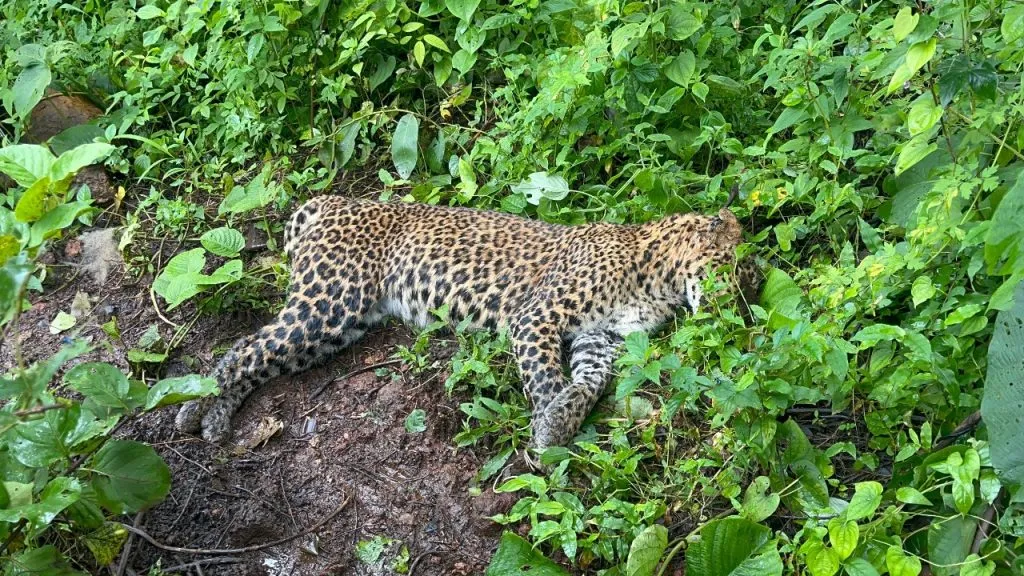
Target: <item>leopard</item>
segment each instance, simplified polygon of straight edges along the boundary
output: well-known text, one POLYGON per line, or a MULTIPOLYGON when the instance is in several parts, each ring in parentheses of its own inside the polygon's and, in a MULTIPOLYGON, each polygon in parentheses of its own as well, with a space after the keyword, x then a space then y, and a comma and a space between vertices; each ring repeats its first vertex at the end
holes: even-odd
POLYGON ((284 252, 290 263, 290 285, 285 304, 272 322, 242 338, 224 355, 212 374, 220 393, 182 405, 175 420, 177 429, 220 445, 231 435, 231 418, 255 388, 279 376, 297 374, 323 362, 391 317, 420 328, 434 320, 432 312, 447 304, 448 318, 473 330, 506 331, 526 396, 531 405, 532 450, 568 445, 615 376, 620 347, 629 333, 654 331, 683 311, 698 311, 708 275, 733 267, 727 289, 737 289, 745 302, 755 297, 763 276, 751 257, 736 259, 736 247, 743 242, 743 228, 727 206, 714 215, 675 213, 641 224, 594 223, 565 225, 495 211, 409 202, 381 202, 328 195, 309 200, 294 212, 284 230, 284 252))

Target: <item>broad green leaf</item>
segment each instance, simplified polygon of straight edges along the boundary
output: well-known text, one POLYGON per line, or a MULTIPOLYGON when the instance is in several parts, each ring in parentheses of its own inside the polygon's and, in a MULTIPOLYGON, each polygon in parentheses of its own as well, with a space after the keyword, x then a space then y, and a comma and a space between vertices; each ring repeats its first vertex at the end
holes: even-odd
POLYGON ((971 553, 964 561, 959 570, 959 576, 993 576, 996 571, 996 563, 991 560, 985 560, 977 554, 971 553))
POLYGON ((773 515, 780 503, 780 496, 776 493, 769 494, 770 484, 769 478, 764 476, 758 476, 746 489, 741 509, 741 515, 748 520, 755 522, 760 522, 773 515))
POLYGON ((38 180, 49 174, 52 165, 56 159, 46 147, 32 144, 19 144, 0 148, 0 171, 8 175, 21 187, 29 188, 38 180))
POLYGON ((424 410, 417 408, 408 414, 404 423, 407 432, 415 434, 424 432, 427 428, 426 418, 426 414, 424 410))
POLYGON ((886 553, 886 567, 888 568, 890 576, 918 576, 921 570, 921 562, 916 557, 908 555, 898 546, 890 546, 886 553))
POLYGON ((92 554, 98 566, 107 566, 113 563, 122 552, 122 548, 130 533, 118 522, 106 522, 90 532, 80 536, 92 554))
POLYGON ((936 292, 933 282, 930 276, 926 275, 921 275, 914 279, 911 289, 912 299, 915 307, 916 307, 932 298, 936 292))
POLYGON ((665 73, 668 78, 680 86, 687 87, 696 68, 696 58, 692 51, 688 50, 683 50, 665 69, 665 73))
POLYGON ((166 496, 170 487, 170 471, 166 464, 150 446, 133 441, 117 440, 109 440, 93 457, 86 466, 92 474, 92 485, 96 492, 99 502, 114 514, 134 513, 161 502, 166 496))
POLYGON ((954 576, 959 573, 959 566, 968 556, 977 531, 978 521, 974 518, 967 516, 955 516, 932 522, 928 528, 927 537, 928 557, 933 563, 932 568, 935 576, 954 576))
POLYGON ((203 248, 195 248, 173 257, 153 283, 153 290, 167 301, 170 307, 176 306, 200 292, 201 288, 197 280, 202 276, 201 272, 206 262, 205 252, 203 248))
POLYGON ((30 548, 12 556, 9 562, 4 567, 4 576, 85 576, 85 572, 80 572, 71 568, 66 560, 53 545, 47 545, 36 548, 30 548))
POLYGON ((58 311, 58 312, 50 323, 49 328, 49 333, 55 335, 68 330, 75 326, 78 320, 73 316, 63 311, 58 311))
POLYGON ((468 22, 470 22, 472 17, 480 2, 480 0, 445 0, 445 5, 452 14, 461 20, 468 22))
POLYGON ((985 240, 985 260, 990 270, 1004 273, 1016 272, 1024 266, 1024 174, 1019 173, 1013 184, 1000 201, 992 217, 985 240))
POLYGON ((538 205, 544 197, 555 202, 563 199, 569 194, 569 185, 565 178, 545 172, 534 172, 526 179, 511 187, 512 192, 524 195, 530 204, 538 205))
POLYGON ((768 130, 768 134, 771 135, 782 131, 810 117, 807 111, 801 106, 785 108, 780 114, 770 129, 768 130))
POLYGON ((770 314, 768 324, 770 328, 775 329, 784 326, 794 326, 802 316, 803 293, 790 276, 780 269, 772 268, 767 275, 761 295, 761 304, 770 314))
POLYGON ((116 367, 107 363, 90 362, 76 365, 64 375, 63 380, 65 384, 103 407, 130 409, 128 401, 129 385, 127 377, 116 367))
POLYGON ((532 548, 528 542, 513 532, 506 531, 502 535, 499 545, 486 571, 486 576, 517 576, 521 575, 538 576, 568 576, 567 572, 559 566, 532 548))
POLYGON ((844 560, 850 556, 857 547, 860 532, 858 524, 854 521, 850 520, 845 520, 841 517, 837 517, 830 520, 828 524, 828 529, 829 539, 832 546, 840 561, 844 560))
POLYGON ((932 503, 925 495, 915 488, 909 486, 905 486, 898 489, 896 493, 896 497, 897 501, 909 504, 931 506, 932 503))
POLYGON ((904 329, 898 326, 878 323, 864 327, 850 338, 851 341, 861 343, 860 349, 871 348, 881 341, 890 341, 902 339, 906 333, 904 329))
POLYGON ((626 576, 651 576, 656 568, 661 557, 668 545, 668 531, 664 526, 655 524, 647 527, 634 539, 631 545, 626 565, 626 576))
POLYGON ((703 25, 702 17, 699 16, 700 12, 695 12, 693 5, 685 3, 673 3, 668 12, 668 16, 665 22, 665 29, 671 39, 678 42, 684 41, 694 35, 703 25))
POLYGON ((218 207, 218 214, 221 215, 229 213, 236 214, 245 212, 268 205, 278 196, 279 186, 271 180, 272 167, 270 163, 266 163, 259 174, 244 186, 234 186, 218 207))
POLYGON ((416 166, 418 158, 418 142, 419 122, 415 115, 407 112, 398 122, 393 135, 391 148, 392 160, 400 178, 405 179, 409 178, 416 166))
POLYGON ((137 15, 140 20, 148 20, 156 18, 161 18, 165 16, 165 12, 155 5, 151 4, 140 7, 137 12, 137 15))
POLYGON ((687 576, 774 576, 782 574, 782 562, 774 545, 770 544, 771 530, 764 526, 739 517, 731 517, 710 522, 700 530, 696 540, 691 542, 686 554, 687 576))
POLYGON ((806 561, 809 572, 813 576, 833 576, 839 571, 841 559, 835 549, 826 547, 820 543, 815 543, 806 550, 806 561))
POLYGON ((180 403, 197 398, 219 393, 219 389, 216 380, 212 378, 198 376, 194 374, 180 377, 166 378, 158 382, 150 388, 146 400, 145 407, 146 411, 168 405, 180 403))
POLYGON ((900 175, 915 165, 937 149, 937 145, 930 141, 930 133, 923 133, 914 137, 903 145, 898 158, 894 171, 896 175, 900 175))
POLYGON ((451 52, 446 43, 440 38, 435 35, 431 34, 425 34, 422 38, 423 41, 428 44, 445 52, 449 53, 451 52))
POLYGON ((924 94, 915 101, 908 114, 907 123, 911 136, 916 136, 929 130, 937 123, 942 116, 943 112, 942 108, 935 104, 931 92, 924 94))
POLYGON ((897 42, 903 41, 914 29, 917 26, 920 15, 914 13, 910 7, 903 7, 896 15, 893 26, 893 39, 897 42))
POLYGON ((76 201, 61 204, 46 213, 31 225, 29 247, 36 247, 41 245, 43 241, 70 226, 74 223, 75 219, 92 208, 89 201, 76 201))
POLYGON ((72 404, 66 408, 53 409, 32 420, 19 424, 15 429, 15 436, 9 443, 13 457, 26 466, 37 468, 45 468, 58 460, 70 457, 75 446, 104 432, 105 426, 89 413, 81 410, 80 404, 72 404))
POLYGON ((923 66, 929 62, 935 53, 936 43, 936 38, 931 39, 914 44, 907 51, 904 61, 896 70, 888 85, 887 92, 889 94, 901 88, 905 82, 909 81, 923 66))
POLYGON ((862 558, 854 558, 852 559, 848 559, 843 565, 844 569, 849 576, 879 576, 878 570, 868 561, 862 558))
POLYGON ((342 130, 340 142, 338 144, 338 154, 337 167, 342 168, 346 166, 354 154, 356 140, 362 129, 362 122, 350 121, 342 130))
POLYGON ((266 39, 264 34, 258 33, 249 38, 247 45, 246 52, 247 63, 251 64, 255 61, 265 44, 266 39))
POLYGON ((241 232, 233 228, 227 227, 219 227, 208 231, 200 237, 200 242, 206 250, 216 255, 226 257, 236 257, 245 245, 245 239, 241 232))
POLYGON ((81 493, 81 486, 78 480, 73 478, 59 476, 50 480, 36 498, 32 497, 31 485, 26 485, 17 486, 17 483, 4 483, 18 488, 25 486, 29 490, 16 492, 10 506, 4 509, 0 509, 0 522, 14 523, 22 519, 28 521, 30 534, 38 534, 45 530, 56 516, 66 508, 78 500, 81 493))
POLYGON ((414 58, 418 66, 422 67, 425 59, 426 54, 426 50, 425 45, 422 41, 417 41, 414 45, 413 52, 414 58))
POLYGON ((34 222, 42 217, 46 213, 47 197, 49 196, 51 187, 51 179, 47 176, 38 180, 22 194, 16 205, 14 213, 16 218, 22 222, 34 222))
POLYGON ((12 88, 15 113, 24 118, 28 116, 41 99, 52 79, 49 67, 43 63, 38 63, 23 69, 16 79, 12 88))
POLYGON ((1001 31, 1004 41, 1009 44, 1015 42, 1024 35, 1024 4, 1018 4, 1011 7, 1005 12, 1001 25, 1001 31))
POLYGON ((881 502, 882 486, 879 482, 869 481, 867 482, 860 482, 855 485, 855 494, 851 499, 850 503, 845 512, 846 519, 851 520, 857 520, 870 517, 876 510, 881 502))
POLYGON ((94 164, 104 159, 117 149, 110 144, 102 143, 87 143, 76 147, 61 154, 52 165, 49 173, 51 181, 59 182, 75 174, 84 167, 94 164))
POLYGON ((981 408, 982 419, 988 430, 990 455, 992 464, 1004 485, 1024 485, 1024 450, 1019 449, 1024 443, 1024 427, 1020 424, 1021 408, 1024 403, 1024 367, 1021 360, 1021 352, 1024 348, 1024 281, 1016 287, 1013 307, 998 313, 988 351, 987 371, 981 408))

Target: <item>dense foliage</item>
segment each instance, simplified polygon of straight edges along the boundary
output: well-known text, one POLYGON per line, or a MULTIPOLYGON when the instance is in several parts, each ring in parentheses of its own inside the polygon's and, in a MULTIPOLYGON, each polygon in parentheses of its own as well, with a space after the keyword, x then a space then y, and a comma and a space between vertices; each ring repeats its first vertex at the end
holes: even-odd
MULTIPOLYGON (((25 120, 48 84, 88 94, 108 110, 95 129, 62 136, 61 144, 116 145, 106 163, 131 189, 121 245, 137 271, 157 273, 153 288, 167 309, 198 298, 210 314, 233 303, 217 286, 280 283, 280 264, 240 260, 239 221, 253 217, 274 235, 283 225, 278 211, 323 191, 492 208, 557 222, 639 222, 678 210, 716 211, 738 189, 735 210, 753 231, 743 251, 772 269, 749 324, 724 300, 652 337, 628 338, 611 407, 592 420, 573 448, 545 453, 550 474, 517 476, 498 488, 523 496, 499 522, 529 523, 532 548, 510 533, 503 539, 495 574, 528 559, 549 574, 562 569, 532 556, 543 552, 564 564, 607 574, 659 574, 684 555, 689 575, 802 573, 829 575, 1007 574, 1024 570, 1024 449, 1021 348, 1024 344, 1024 117, 1024 3, 1006 0, 739 2, 565 0, 135 1, 8 0, 0 9, 4 120, 0 168, 15 180, 0 219, 5 320, 16 314, 18 298, 44 270, 30 260, 48 236, 89 217, 88 194, 56 185, 66 174, 18 173, 25 120), (163 265, 131 244, 138 231, 184 239, 187 249, 163 265), (231 259, 207 273, 207 253, 231 259)), ((45 388, 56 366, 16 369, 14 378, 35 378, 28 387, 0 386, 5 400, 0 462, 9 495, 0 494, 0 536, 25 524, 24 538, 0 551, 24 563, 64 542, 41 530, 50 522, 85 531, 70 506, 43 505, 67 494, 92 494, 74 462, 114 425, 93 392, 65 381, 87 401, 35 414, 56 399, 45 388), (26 461, 14 447, 29 427, 56 426, 73 416, 93 423, 51 459, 26 461), (46 507, 46 515, 29 516, 26 506, 46 507)), ((489 442, 496 456, 478 475, 487 482, 525 441, 527 405, 516 389, 504 339, 459 333, 460 345, 447 386, 471 391, 461 443, 489 442)), ((108 373, 126 410, 141 404, 134 382, 108 373)), ((424 366, 429 332, 401 356, 415 366, 424 366)))

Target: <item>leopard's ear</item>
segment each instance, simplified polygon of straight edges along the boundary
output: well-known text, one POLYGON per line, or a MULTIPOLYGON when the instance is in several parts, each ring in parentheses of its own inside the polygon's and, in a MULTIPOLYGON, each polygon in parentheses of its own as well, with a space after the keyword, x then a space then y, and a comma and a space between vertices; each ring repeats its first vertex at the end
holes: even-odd
POLYGON ((735 244, 742 241, 742 228, 736 216, 727 208, 722 208, 716 217, 712 219, 710 226, 710 230, 721 242, 735 244))

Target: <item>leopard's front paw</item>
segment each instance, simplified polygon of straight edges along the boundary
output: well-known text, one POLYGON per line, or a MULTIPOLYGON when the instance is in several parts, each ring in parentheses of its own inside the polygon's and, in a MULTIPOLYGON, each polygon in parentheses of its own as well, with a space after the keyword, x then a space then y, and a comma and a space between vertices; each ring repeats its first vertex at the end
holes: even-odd
POLYGON ((175 419, 175 426, 177 430, 183 433, 195 435, 200 432, 202 425, 202 420, 205 413, 205 408, 203 404, 200 400, 192 400, 184 404, 180 407, 175 419))
POLYGON ((230 416, 215 404, 202 419, 202 437, 208 442, 215 444, 220 444, 226 440, 231 435, 230 416))

